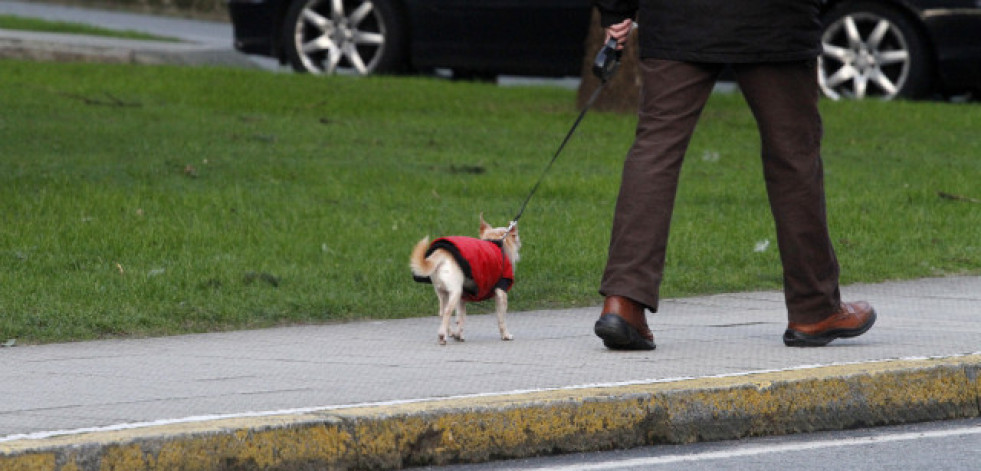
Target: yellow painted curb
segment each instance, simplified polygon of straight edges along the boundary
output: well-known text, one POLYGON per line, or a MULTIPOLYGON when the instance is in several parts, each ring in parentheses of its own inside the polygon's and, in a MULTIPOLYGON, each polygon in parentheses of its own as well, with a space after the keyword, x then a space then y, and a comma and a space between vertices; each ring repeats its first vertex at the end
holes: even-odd
POLYGON ((280 469, 395 469, 410 465, 474 462, 568 452, 623 448, 647 444, 678 443, 981 416, 981 354, 958 357, 878 362, 624 386, 569 389, 522 394, 472 397, 269 417, 226 419, 0 443, 0 469, 7 471, 34 471, 280 469))

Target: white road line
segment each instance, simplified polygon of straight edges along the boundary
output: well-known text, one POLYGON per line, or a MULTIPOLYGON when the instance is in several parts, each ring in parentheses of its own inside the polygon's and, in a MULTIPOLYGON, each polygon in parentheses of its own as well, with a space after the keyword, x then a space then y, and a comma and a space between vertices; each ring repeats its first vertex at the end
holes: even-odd
MULTIPOLYGON (((959 358, 981 354, 977 352, 942 356, 924 356, 862 361, 804 365, 779 369, 770 369, 695 377, 682 377, 638 380, 619 382, 586 384, 552 388, 541 388, 447 396, 337 405, 310 407, 263 411, 249 411, 238 413, 203 415, 171 419, 163 419, 141 422, 132 422, 67 430, 56 430, 0 436, 0 443, 24 440, 41 440, 55 437, 148 428, 167 425, 197 423, 217 420, 251 418, 324 412, 355 408, 399 405, 496 396, 514 396, 534 393, 568 391, 595 388, 607 388, 673 382, 697 379, 738 377, 758 374, 805 370, 826 367, 886 363, 896 361, 909 361, 959 358)), ((111 406, 111 404, 100 404, 100 406, 111 406)))
POLYGON ((887 435, 821 440, 783 444, 759 445, 736 447, 735 449, 684 455, 668 455, 655 457, 627 459, 588 464, 534 468, 534 471, 596 471, 618 469, 650 467, 655 465, 723 459, 778 453, 804 451, 840 447, 859 446, 904 441, 968 435, 981 435, 981 426, 969 426, 947 430, 893 434, 887 435))

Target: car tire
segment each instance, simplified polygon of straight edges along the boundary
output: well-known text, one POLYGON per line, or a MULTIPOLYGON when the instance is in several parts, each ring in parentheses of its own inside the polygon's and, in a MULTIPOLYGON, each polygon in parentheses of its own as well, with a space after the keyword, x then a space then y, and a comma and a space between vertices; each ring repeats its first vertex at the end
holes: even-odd
POLYGON ((282 42, 288 60, 293 69, 299 72, 330 75, 337 74, 362 75, 405 72, 407 68, 407 39, 405 17, 392 0, 296 0, 290 7, 285 17, 282 42))
POLYGON ((824 94, 833 99, 847 98, 860 99, 876 97, 881 99, 906 98, 921 98, 931 91, 934 65, 932 57, 921 32, 903 13, 873 2, 843 2, 823 16, 822 46, 823 51, 819 58, 819 83, 824 94))

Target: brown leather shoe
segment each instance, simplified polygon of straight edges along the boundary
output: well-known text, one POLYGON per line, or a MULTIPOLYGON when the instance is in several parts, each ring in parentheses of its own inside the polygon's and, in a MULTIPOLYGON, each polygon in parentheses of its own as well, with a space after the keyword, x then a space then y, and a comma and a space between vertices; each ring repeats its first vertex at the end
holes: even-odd
POLYGON ((823 346, 838 338, 847 338, 859 336, 868 331, 876 321, 876 312, 869 303, 862 301, 852 303, 842 303, 839 310, 820 322, 809 324, 790 323, 782 339, 786 346, 806 347, 811 346, 823 346))
POLYGON ((617 350, 651 350, 655 349, 653 334, 647 324, 644 306, 628 298, 620 296, 608 296, 605 300, 603 310, 599 320, 594 324, 594 333, 603 340, 605 347, 617 350))

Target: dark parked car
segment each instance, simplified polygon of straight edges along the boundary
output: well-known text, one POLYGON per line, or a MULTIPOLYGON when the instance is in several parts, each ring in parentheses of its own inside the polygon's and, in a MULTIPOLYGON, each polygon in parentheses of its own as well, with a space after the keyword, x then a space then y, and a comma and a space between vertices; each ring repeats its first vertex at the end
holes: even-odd
MULTIPOLYGON (((242 52, 274 57, 300 71, 329 74, 343 72, 361 74, 410 72, 446 68, 461 76, 527 75, 568 76, 580 74, 591 10, 590 0, 228 0, 235 33, 235 47, 242 52)), ((819 78, 823 91, 832 98, 901 97, 917 98, 933 94, 981 93, 981 0, 826 0, 824 10, 824 52, 820 59, 819 78)))
POLYGON ((590 17, 590 0, 229 0, 229 9, 235 32, 235 47, 243 52, 274 57, 300 71, 315 73, 394 73, 444 68, 453 70, 455 74, 569 76, 579 74, 590 17))

